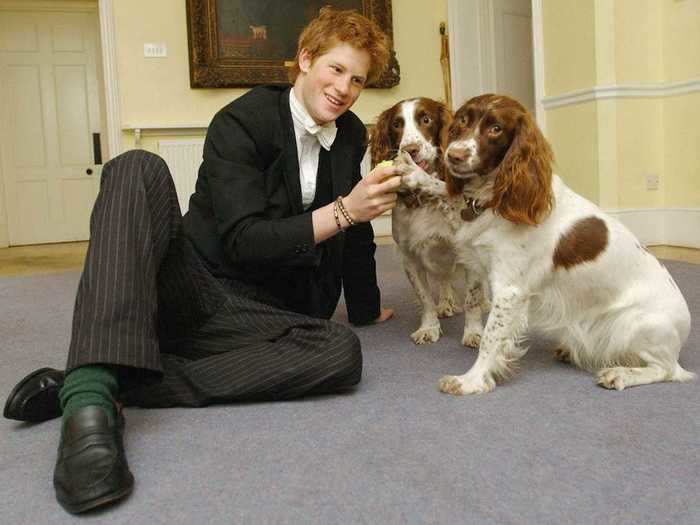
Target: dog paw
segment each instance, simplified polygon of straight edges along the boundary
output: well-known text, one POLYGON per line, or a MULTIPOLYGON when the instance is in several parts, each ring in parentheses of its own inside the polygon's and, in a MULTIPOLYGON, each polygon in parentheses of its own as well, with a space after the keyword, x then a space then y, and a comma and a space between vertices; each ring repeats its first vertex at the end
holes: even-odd
POLYGON ((442 377, 439 382, 438 387, 441 392, 456 395, 478 394, 490 392, 495 388, 495 382, 492 380, 486 380, 486 378, 478 378, 474 377, 470 378, 466 376, 452 376, 448 375, 442 377))
POLYGON ((554 358, 559 361, 565 363, 571 363, 571 354, 569 350, 565 348, 559 347, 554 352, 554 358))
POLYGON ((612 368, 605 368, 600 370, 596 373, 597 383, 598 384, 605 388, 621 391, 628 385, 627 381, 629 374, 628 370, 623 367, 614 367, 612 368))
POLYGON ((465 331, 462 338, 462 344, 467 347, 472 347, 470 348, 478 349, 480 345, 481 341, 481 334, 474 332, 469 332, 465 331))
POLYGON ((422 172, 419 168, 415 169, 415 170, 409 167, 403 167, 402 170, 403 174, 401 178, 401 188, 412 190, 416 190, 421 186, 422 176, 421 177, 422 172))
POLYGON ((419 345, 424 344, 432 343, 436 342, 440 338, 441 330, 440 325, 424 328, 422 327, 414 332, 410 336, 414 343, 419 345))

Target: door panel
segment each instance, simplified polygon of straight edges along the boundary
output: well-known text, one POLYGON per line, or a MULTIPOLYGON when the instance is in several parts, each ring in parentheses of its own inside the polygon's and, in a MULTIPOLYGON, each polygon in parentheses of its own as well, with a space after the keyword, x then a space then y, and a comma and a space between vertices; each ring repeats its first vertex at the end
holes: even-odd
POLYGON ((92 162, 91 135, 89 116, 86 104, 88 97, 86 85, 87 70, 83 65, 76 66, 55 66, 54 70, 55 84, 58 134, 61 165, 66 166, 72 165, 87 166, 92 162))

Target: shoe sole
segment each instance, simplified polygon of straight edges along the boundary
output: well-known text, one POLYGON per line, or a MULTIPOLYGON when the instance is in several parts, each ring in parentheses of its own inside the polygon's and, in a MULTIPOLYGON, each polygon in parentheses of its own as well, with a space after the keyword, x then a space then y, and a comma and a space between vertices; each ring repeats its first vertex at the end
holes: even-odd
POLYGON ((12 412, 18 412, 21 407, 16 405, 18 404, 13 402, 18 391, 31 380, 37 376, 46 372, 55 370, 54 369, 47 367, 36 370, 20 381, 13 389, 8 396, 4 409, 3 415, 6 419, 10 419, 19 421, 38 422, 45 421, 60 416, 60 412, 52 417, 41 419, 24 419, 18 418, 12 415, 12 412))
POLYGON ((120 491, 110 494, 76 505, 72 505, 64 501, 58 500, 59 504, 68 512, 72 514, 79 514, 114 503, 128 496, 133 491, 133 477, 130 485, 120 491))

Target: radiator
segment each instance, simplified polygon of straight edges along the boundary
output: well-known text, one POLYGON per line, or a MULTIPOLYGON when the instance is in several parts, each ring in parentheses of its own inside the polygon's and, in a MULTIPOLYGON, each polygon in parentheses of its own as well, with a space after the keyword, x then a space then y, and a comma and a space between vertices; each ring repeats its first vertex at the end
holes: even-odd
POLYGON ((191 139, 182 139, 162 140, 158 141, 159 155, 164 159, 168 166, 173 177, 181 210, 183 214, 188 210, 189 199, 195 188, 198 170, 201 165, 204 140, 203 138, 193 138, 191 139))

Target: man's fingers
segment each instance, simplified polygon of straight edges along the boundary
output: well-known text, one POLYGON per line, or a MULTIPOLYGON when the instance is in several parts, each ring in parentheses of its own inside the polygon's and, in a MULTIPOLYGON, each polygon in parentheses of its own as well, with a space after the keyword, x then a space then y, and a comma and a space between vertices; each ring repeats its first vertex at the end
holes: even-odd
POLYGON ((368 194, 373 195, 378 195, 392 192, 396 192, 401 186, 401 177, 394 175, 380 183, 374 185, 368 192, 368 194))
POLYGON ((365 178, 366 181, 371 184, 376 184, 380 183, 389 177, 395 176, 400 174, 401 169, 394 166, 386 166, 382 167, 376 167, 371 171, 368 174, 365 178))
POLYGON ((393 200, 382 204, 377 205, 378 216, 385 212, 394 208, 396 204, 396 200, 393 200))

